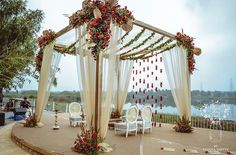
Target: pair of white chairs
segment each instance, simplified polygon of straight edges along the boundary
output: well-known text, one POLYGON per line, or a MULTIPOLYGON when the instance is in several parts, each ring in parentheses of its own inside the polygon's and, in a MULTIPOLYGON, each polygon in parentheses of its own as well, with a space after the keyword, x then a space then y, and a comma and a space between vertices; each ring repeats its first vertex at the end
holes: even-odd
POLYGON ((141 113, 141 119, 142 120, 138 121, 138 116, 139 110, 138 112, 137 106, 132 106, 126 111, 125 122, 116 123, 114 124, 115 128, 115 134, 117 134, 117 131, 121 131, 126 133, 126 137, 128 137, 128 133, 134 131, 136 136, 138 131, 138 130, 142 130, 143 135, 146 129, 149 129, 151 133, 152 129, 152 120, 151 122, 152 116, 152 109, 150 105, 146 105, 142 108, 141 113))
POLYGON ((73 127, 80 125, 81 123, 86 124, 86 122, 82 117, 83 113, 81 104, 77 102, 72 102, 71 104, 70 102, 69 109, 69 113, 70 117, 69 115, 70 126, 75 126, 73 127))

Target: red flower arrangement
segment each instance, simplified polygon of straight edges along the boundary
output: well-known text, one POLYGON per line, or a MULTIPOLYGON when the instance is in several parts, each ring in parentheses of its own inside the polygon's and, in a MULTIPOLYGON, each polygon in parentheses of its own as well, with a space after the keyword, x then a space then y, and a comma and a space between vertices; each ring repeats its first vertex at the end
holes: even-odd
POLYGON ((43 35, 41 35, 38 39, 38 45, 40 48, 39 52, 36 55, 35 59, 36 67, 36 71, 40 72, 43 58, 43 50, 42 50, 43 48, 54 40, 56 36, 56 33, 50 29, 48 30, 43 31, 43 35))
POLYGON ((74 147, 71 149, 74 151, 80 153, 78 154, 82 154, 91 155, 98 154, 98 152, 100 148, 98 144, 99 138, 97 132, 92 128, 89 130, 85 130, 84 127, 81 127, 81 131, 82 130, 80 135, 77 135, 77 137, 74 143, 74 147))
POLYGON ((43 53, 41 49, 36 55, 35 59, 36 67, 36 71, 40 72, 43 58, 43 53))
POLYGON ((41 48, 45 47, 47 45, 55 39, 56 35, 56 33, 50 29, 48 30, 43 31, 43 35, 41 35, 38 39, 38 46, 41 48))
POLYGON ((86 40, 90 43, 95 43, 95 46, 91 47, 90 48, 95 59, 100 51, 104 49, 109 46, 109 44, 111 33, 110 25, 111 21, 119 26, 122 26, 123 29, 127 29, 124 25, 128 23, 133 24, 129 21, 134 19, 131 12, 126 8, 128 7, 122 8, 121 9, 119 4, 114 6, 108 1, 103 2, 98 0, 95 1, 87 0, 83 2, 83 9, 78 11, 75 13, 70 17, 69 16, 71 26, 74 27, 84 25, 82 24, 87 23, 87 30, 90 36, 90 38, 86 40))
POLYGON ((175 37, 177 41, 177 45, 180 46, 181 46, 186 49, 188 53, 187 58, 188 60, 189 72, 192 74, 195 69, 195 65, 194 50, 195 46, 194 48, 193 38, 185 34, 178 32, 177 31, 176 37, 175 37))
POLYGON ((36 127, 37 126, 37 122, 35 116, 36 115, 30 115, 30 116, 26 118, 26 124, 25 122, 24 127, 36 127))

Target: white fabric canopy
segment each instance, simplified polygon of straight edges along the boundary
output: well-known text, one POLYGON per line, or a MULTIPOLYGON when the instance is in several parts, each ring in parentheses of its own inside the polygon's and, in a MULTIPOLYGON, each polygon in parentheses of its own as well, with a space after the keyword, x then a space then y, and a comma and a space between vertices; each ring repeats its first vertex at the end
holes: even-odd
POLYGON ((180 48, 181 47, 176 47, 168 51, 164 52, 163 55, 165 69, 167 76, 168 80, 175 103, 178 110, 181 118, 184 116, 185 117, 190 120, 191 118, 191 97, 190 80, 189 67, 188 69, 187 53, 186 49, 180 48))
POLYGON ((55 78, 55 75, 58 70, 58 66, 61 58, 61 54, 53 51, 55 50, 53 50, 54 43, 51 43, 44 48, 43 55, 42 67, 41 67, 39 83, 38 90, 37 98, 36 107, 35 113, 37 122, 40 122, 44 108, 47 103, 48 99, 49 99, 51 86, 55 78))
POLYGON ((118 80, 117 97, 117 109, 120 115, 121 114, 122 116, 123 106, 125 103, 127 97, 129 85, 130 83, 131 75, 133 67, 134 61, 130 60, 120 61, 119 59, 118 64, 118 80))

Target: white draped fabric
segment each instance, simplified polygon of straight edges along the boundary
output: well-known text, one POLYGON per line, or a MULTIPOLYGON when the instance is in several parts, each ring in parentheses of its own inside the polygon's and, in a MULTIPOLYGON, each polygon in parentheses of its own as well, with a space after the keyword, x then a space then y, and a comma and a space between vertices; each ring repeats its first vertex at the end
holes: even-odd
POLYGON ((44 109, 50 95, 50 92, 51 86, 55 78, 55 75, 58 70, 58 66, 60 61, 61 55, 60 53, 54 52, 53 48, 54 44, 55 43, 51 43, 44 48, 43 55, 42 67, 41 67, 39 83, 38 90, 36 108, 35 113, 37 122, 40 122, 42 115, 44 109))
POLYGON ((77 29, 76 30, 76 40, 80 39, 80 40, 76 46, 76 52, 77 54, 76 59, 77 67, 77 71, 79 86, 81 101, 82 105, 84 105, 86 117, 86 119, 88 127, 90 127, 92 119, 93 119, 94 122, 94 118, 95 104, 94 106, 95 100, 95 80, 96 74, 95 76, 96 70, 96 63, 93 58, 90 51, 87 50, 87 45, 83 46, 86 41, 84 35, 86 31, 86 26, 82 26, 77 29))
POLYGON ((181 118, 184 116, 185 117, 190 120, 191 118, 191 97, 190 80, 190 76, 188 67, 187 54, 187 50, 179 47, 175 47, 169 51, 164 52, 163 55, 165 69, 167 76, 168 80, 175 103, 181 118))
POLYGON ((112 34, 110 42, 110 45, 107 51, 105 52, 108 56, 103 57, 103 61, 102 64, 103 68, 102 73, 102 96, 100 112, 100 126, 99 124, 100 134, 101 138, 105 138, 107 131, 109 119, 110 118, 111 106, 115 101, 114 99, 115 99, 114 95, 116 95, 115 89, 116 83, 117 82, 115 77, 116 69, 116 61, 117 57, 116 52, 118 51, 119 47, 119 43, 118 41, 121 37, 122 32, 120 28, 114 25, 111 26, 112 34))
POLYGON ((118 71, 118 80, 117 97, 117 109, 120 115, 121 113, 122 115, 123 107, 123 106, 126 100, 128 92, 129 85, 130 83, 131 75, 133 67, 134 62, 130 60, 120 61, 119 59, 118 66, 119 66, 118 71))
MULTIPOLYGON (((100 80, 98 80, 102 82, 101 89, 99 93, 100 102, 99 105, 99 130, 101 138, 105 138, 107 131, 108 123, 110 115, 111 104, 114 103, 114 95, 117 95, 114 92, 116 82, 114 76, 115 76, 116 60, 117 56, 116 53, 118 49, 119 42, 118 41, 121 36, 121 29, 113 25, 112 26, 112 34, 108 50, 104 51, 100 54, 100 61, 101 66, 99 75, 101 75, 100 80)), ((86 28, 85 26, 80 26, 76 31, 76 39, 80 39, 77 45, 77 54, 76 58, 77 64, 77 72, 78 76, 79 86, 81 97, 81 101, 85 108, 86 118, 89 127, 90 127, 92 116, 94 122, 95 102, 95 84, 96 78, 95 80, 96 74, 95 76, 96 70, 96 63, 91 55, 91 51, 87 50, 87 47, 84 35, 86 28)))

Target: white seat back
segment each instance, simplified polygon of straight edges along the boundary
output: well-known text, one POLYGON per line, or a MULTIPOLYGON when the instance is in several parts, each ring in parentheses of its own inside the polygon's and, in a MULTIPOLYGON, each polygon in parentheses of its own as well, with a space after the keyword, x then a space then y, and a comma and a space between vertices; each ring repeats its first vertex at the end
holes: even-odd
POLYGON ((80 104, 77 102, 72 102, 71 104, 70 102, 69 108, 69 112, 71 117, 80 117, 80 116, 82 113, 82 109, 81 104, 80 104))
POLYGON ((145 105, 142 109, 142 113, 141 114, 143 121, 147 122, 151 121, 152 117, 152 109, 150 105, 145 105))
POLYGON ((131 123, 137 121, 138 117, 138 110, 136 106, 132 106, 127 110, 126 115, 126 121, 131 123))

